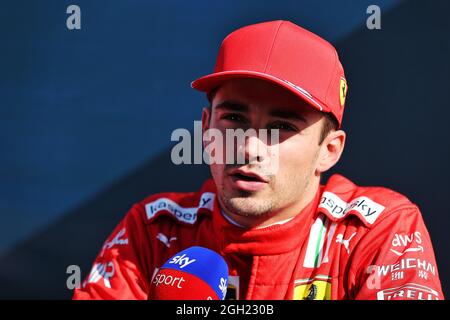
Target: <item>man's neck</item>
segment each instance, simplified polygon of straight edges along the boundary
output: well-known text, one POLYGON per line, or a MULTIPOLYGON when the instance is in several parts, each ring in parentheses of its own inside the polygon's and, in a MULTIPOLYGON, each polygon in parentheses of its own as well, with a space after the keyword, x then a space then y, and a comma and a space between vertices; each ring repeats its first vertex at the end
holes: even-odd
MULTIPOLYGON (((240 228, 246 229, 249 228, 245 226, 240 224, 235 221, 221 208, 221 213, 226 220, 232 224, 240 228)), ((269 225, 263 224, 262 226, 258 226, 254 228, 259 229, 272 226, 275 225, 280 225, 288 222, 294 218, 295 217, 292 217, 285 220, 279 221, 272 224, 267 224, 269 225)))

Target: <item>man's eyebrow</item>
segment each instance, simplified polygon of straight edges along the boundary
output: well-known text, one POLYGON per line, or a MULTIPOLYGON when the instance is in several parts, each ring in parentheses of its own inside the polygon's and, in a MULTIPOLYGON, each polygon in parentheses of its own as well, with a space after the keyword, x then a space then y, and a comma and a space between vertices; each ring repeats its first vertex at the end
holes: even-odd
POLYGON ((229 100, 225 100, 225 101, 218 103, 214 108, 217 110, 236 111, 241 112, 245 112, 249 110, 248 106, 244 104, 237 101, 229 100))
MULTIPOLYGON (((225 100, 225 101, 218 103, 214 108, 217 110, 227 111, 246 112, 250 109, 246 104, 237 101, 231 100, 225 100)), ((276 109, 270 112, 270 116, 284 119, 297 120, 307 123, 306 118, 299 113, 295 111, 285 111, 276 109)))
POLYGON ((303 116, 298 112, 293 111, 273 110, 274 111, 270 112, 270 116, 284 119, 299 120, 304 122, 307 123, 307 121, 305 117, 303 116))

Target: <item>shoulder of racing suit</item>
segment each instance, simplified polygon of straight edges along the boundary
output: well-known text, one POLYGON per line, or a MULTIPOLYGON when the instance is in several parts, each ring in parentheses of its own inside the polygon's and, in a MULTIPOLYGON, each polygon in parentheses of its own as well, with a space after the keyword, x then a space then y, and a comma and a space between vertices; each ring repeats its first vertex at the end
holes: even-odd
POLYGON ((351 216, 356 216, 368 228, 372 228, 391 215, 406 211, 415 211, 419 212, 418 207, 405 196, 388 188, 376 186, 358 186, 343 176, 338 174, 334 174, 323 187, 321 198, 320 202, 318 206, 318 210, 324 213, 333 221, 341 221, 351 216))
POLYGON ((160 217, 167 217, 175 223, 194 227, 202 215, 211 216, 216 196, 216 191, 215 184, 211 178, 204 183, 199 191, 182 193, 169 192, 154 194, 149 196, 143 200, 136 204, 144 216, 144 220, 146 224, 153 224, 158 222, 160 217))

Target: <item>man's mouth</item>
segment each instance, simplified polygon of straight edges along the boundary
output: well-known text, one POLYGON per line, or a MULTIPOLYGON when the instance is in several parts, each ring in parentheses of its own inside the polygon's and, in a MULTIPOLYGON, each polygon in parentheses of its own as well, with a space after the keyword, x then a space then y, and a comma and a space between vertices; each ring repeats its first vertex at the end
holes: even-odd
POLYGON ((262 175, 255 172, 248 171, 237 169, 238 170, 233 170, 230 174, 231 179, 235 188, 247 191, 257 191, 262 189, 268 184, 269 180, 262 175))

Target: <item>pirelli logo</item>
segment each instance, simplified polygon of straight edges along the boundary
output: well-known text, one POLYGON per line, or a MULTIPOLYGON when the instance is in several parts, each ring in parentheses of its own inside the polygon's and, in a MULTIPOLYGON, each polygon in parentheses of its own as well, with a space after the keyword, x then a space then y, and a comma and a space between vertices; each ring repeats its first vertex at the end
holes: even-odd
POLYGON ((192 224, 196 222, 197 218, 197 211, 201 208, 205 208, 212 211, 213 207, 215 193, 206 192, 201 195, 199 205, 196 207, 183 207, 178 204, 172 200, 167 198, 161 198, 149 203, 145 205, 147 219, 152 219, 158 212, 165 211, 169 213, 173 216, 178 220, 182 222, 192 224))
POLYGON ((373 224, 381 213, 384 211, 385 207, 367 197, 363 196, 352 199, 352 201, 348 203, 343 200, 335 194, 330 192, 324 192, 320 202, 319 207, 325 210, 329 213, 334 217, 339 219, 345 217, 348 213, 352 211, 356 211, 368 224, 373 224))
POLYGON ((407 283, 399 287, 393 288, 385 289, 381 291, 377 292, 377 300, 395 300, 399 299, 404 300, 439 300, 439 293, 435 290, 431 288, 418 284, 412 283, 407 283))

